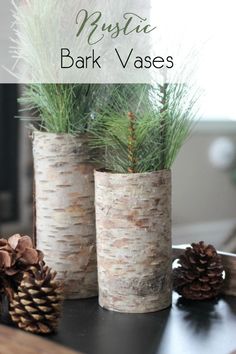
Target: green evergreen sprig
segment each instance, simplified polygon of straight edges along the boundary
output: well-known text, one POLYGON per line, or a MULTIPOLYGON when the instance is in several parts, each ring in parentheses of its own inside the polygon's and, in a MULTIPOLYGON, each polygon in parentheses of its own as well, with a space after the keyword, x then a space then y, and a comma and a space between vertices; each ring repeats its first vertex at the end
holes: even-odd
POLYGON ((69 133, 67 134, 83 133, 87 131, 87 127, 91 118, 92 120, 92 113, 96 105, 96 100, 102 93, 102 89, 101 85, 77 84, 30 84, 25 87, 23 94, 19 101, 25 108, 21 111, 31 111, 31 115, 35 117, 34 119, 39 121, 39 126, 41 130, 53 133, 69 133))
POLYGON ((100 162, 104 165, 106 169, 116 173, 139 173, 156 171, 164 169, 170 169, 179 151, 185 140, 189 135, 197 115, 197 107, 198 93, 193 91, 186 84, 160 84, 153 87, 149 85, 123 85, 121 89, 118 87, 114 90, 109 102, 100 107, 100 111, 96 114, 96 118, 89 127, 92 134, 92 148, 99 148, 104 152, 100 162), (134 116, 135 118, 135 129, 134 126, 134 116))

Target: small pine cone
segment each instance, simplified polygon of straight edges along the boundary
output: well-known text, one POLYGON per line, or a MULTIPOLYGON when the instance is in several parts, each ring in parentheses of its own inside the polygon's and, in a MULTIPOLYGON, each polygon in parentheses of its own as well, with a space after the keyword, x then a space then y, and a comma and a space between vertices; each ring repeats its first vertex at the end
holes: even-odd
POLYGON ((185 298, 193 300, 202 300, 211 299, 219 295, 223 284, 223 267, 221 257, 217 253, 216 249, 211 245, 206 245, 203 241, 197 244, 193 242, 192 247, 187 247, 184 254, 180 256, 178 262, 181 266, 173 270, 173 282, 174 290, 185 298))
POLYGON ((42 263, 38 267, 32 266, 28 271, 23 274, 23 278, 18 288, 18 291, 14 295, 13 299, 10 303, 10 315, 13 322, 17 324, 18 327, 26 331, 34 333, 47 334, 54 332, 57 329, 61 311, 63 297, 61 284, 55 280, 56 273, 42 263))

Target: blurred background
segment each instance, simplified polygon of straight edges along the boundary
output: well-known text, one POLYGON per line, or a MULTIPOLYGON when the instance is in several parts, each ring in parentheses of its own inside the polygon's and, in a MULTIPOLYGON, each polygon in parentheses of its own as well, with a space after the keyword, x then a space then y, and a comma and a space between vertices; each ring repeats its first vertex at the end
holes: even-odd
POLYGON ((202 240, 216 245, 218 249, 227 251, 236 252, 236 181, 235 177, 236 165, 236 122, 221 118, 221 121, 214 120, 208 121, 203 119, 196 126, 191 136, 185 144, 182 149, 174 164, 173 171, 173 237, 175 243, 188 243, 193 241, 202 240))
MULTIPOLYGON (((196 124, 191 136, 184 145, 173 167, 173 243, 188 243, 193 241, 202 240, 212 243, 222 250, 236 252, 236 152, 236 121, 228 118, 215 119, 211 116, 211 119, 204 118, 196 124)), ((33 167, 29 124, 19 119, 20 114, 17 99, 21 91, 21 87, 16 85, 0 85, 0 221, 0 236, 8 236, 14 233, 32 234, 32 226, 33 220, 32 211, 33 167)))

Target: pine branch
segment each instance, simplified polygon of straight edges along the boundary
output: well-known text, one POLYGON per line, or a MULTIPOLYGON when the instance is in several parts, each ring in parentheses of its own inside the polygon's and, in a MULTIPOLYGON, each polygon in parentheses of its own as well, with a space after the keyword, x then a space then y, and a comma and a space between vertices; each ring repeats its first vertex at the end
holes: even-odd
POLYGON ((24 107, 24 111, 33 112, 33 120, 40 121, 40 129, 52 133, 64 133, 73 134, 86 132, 90 123, 93 118, 93 112, 96 111, 98 99, 102 100, 102 96, 106 96, 107 86, 98 85, 76 84, 78 85, 62 84, 32 84, 26 86, 22 96, 19 101, 24 107))
POLYGON ((90 131, 92 135, 92 141, 91 146, 94 148, 101 148, 104 152, 101 162, 108 170, 118 173, 135 173, 150 172, 165 169, 170 169, 182 145, 189 134, 193 125, 197 112, 196 110, 197 94, 193 92, 184 84, 166 84, 153 87, 149 85, 139 85, 134 89, 133 85, 123 85, 121 91, 119 88, 115 90, 115 94, 110 97, 111 101, 100 107, 100 111, 96 114, 96 118, 92 123, 90 127, 90 131))

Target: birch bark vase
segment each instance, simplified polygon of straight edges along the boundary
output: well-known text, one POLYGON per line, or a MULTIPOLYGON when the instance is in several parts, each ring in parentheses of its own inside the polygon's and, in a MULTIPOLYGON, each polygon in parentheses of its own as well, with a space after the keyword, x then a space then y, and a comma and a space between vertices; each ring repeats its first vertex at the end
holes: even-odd
POLYGON ((98 271, 99 295, 99 305, 109 310, 128 313, 146 313, 161 310, 171 305, 172 285, 171 279, 172 265, 171 218, 171 171, 164 170, 160 172, 136 174, 115 174, 103 172, 95 172, 95 196, 96 216, 98 271))
POLYGON ((67 299, 74 299, 92 297, 97 295, 97 276, 95 222, 94 197, 94 178, 93 174, 94 166, 90 160, 86 136, 72 136, 68 134, 54 134, 35 131, 33 135, 33 147, 35 182, 36 235, 36 247, 44 252, 46 263, 56 271, 59 279, 63 280, 65 288, 65 295, 67 299))

